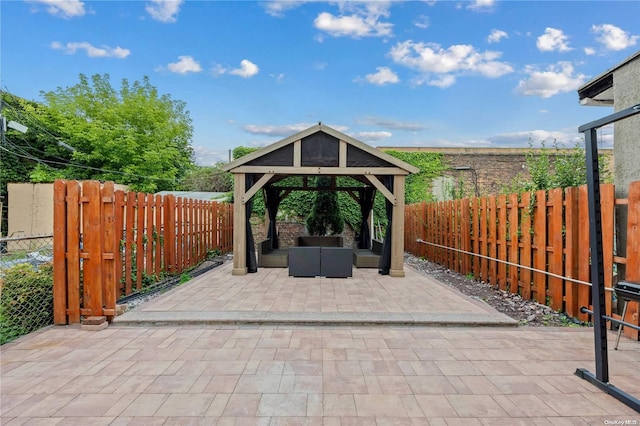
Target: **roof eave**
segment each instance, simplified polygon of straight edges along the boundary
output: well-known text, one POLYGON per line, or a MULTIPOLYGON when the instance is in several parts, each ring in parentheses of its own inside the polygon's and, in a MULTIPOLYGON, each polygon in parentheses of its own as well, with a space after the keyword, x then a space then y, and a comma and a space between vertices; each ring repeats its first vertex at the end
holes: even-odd
POLYGON ((640 50, 639 50, 618 64, 597 76, 577 89, 579 100, 581 105, 593 105, 606 106, 613 105, 614 101, 612 91, 608 92, 607 91, 613 88, 613 75, 616 70, 640 58, 640 50))
POLYGON ((322 129, 322 124, 317 124, 315 125, 267 146, 257 150, 240 158, 220 167, 224 171, 229 171, 253 160, 276 150, 292 142, 294 142, 312 134, 322 129))
POLYGON ((321 131, 350 144, 395 166, 414 174, 419 173, 420 169, 368 145, 330 127, 320 123, 311 127, 249 154, 220 167, 222 171, 232 172, 232 170, 253 160, 276 150, 293 142, 300 140, 317 132, 321 131))

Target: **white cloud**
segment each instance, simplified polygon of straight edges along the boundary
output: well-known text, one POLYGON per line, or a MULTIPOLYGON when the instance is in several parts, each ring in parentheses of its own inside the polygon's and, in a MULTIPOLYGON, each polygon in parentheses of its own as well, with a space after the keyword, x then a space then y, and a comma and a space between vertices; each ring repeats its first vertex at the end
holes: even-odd
POLYGON ((259 67, 255 64, 247 59, 243 59, 240 64, 240 68, 227 71, 233 75, 237 75, 243 78, 250 78, 259 73, 259 67))
POLYGON ((504 31, 496 29, 493 29, 487 39, 488 43, 496 43, 500 42, 502 38, 508 38, 508 34, 504 31))
POLYGON ((181 74, 186 74, 191 72, 198 73, 202 71, 200 64, 190 56, 184 55, 178 57, 179 61, 172 63, 167 64, 167 69, 171 72, 181 74))
MULTIPOLYGON (((437 146, 450 147, 494 147, 498 148, 509 147, 519 148, 520 147, 542 147, 543 145, 548 148, 556 146, 561 149, 572 149, 578 146, 584 146, 584 139, 582 134, 575 131, 578 125, 558 130, 544 130, 540 129, 503 133, 490 136, 484 139, 459 139, 453 140, 441 138, 412 144, 418 146, 428 146, 433 147, 437 146)), ((602 132, 598 133, 598 148, 611 148, 613 145, 613 129, 612 125, 607 125, 602 128, 602 132)))
POLYGON ((211 70, 211 74, 216 77, 221 75, 225 74, 228 70, 221 65, 219 64, 215 64, 211 70))
POLYGON ((596 54, 596 50, 590 47, 585 47, 584 49, 584 53, 587 55, 592 55, 596 54))
POLYGON ((593 25, 590 31, 598 35, 596 39, 599 42, 608 50, 612 50, 617 51, 625 49, 636 44, 640 36, 636 35, 630 35, 630 33, 625 31, 618 27, 610 24, 604 24, 600 25, 593 25))
POLYGON ((430 26, 430 22, 429 17, 424 15, 420 15, 414 22, 414 25, 419 28, 424 29, 428 28, 430 26))
POLYGON ((568 36, 565 35, 562 30, 557 29, 549 27, 547 27, 544 34, 538 37, 536 45, 540 51, 553 51, 566 52, 572 50, 568 44, 568 36))
POLYGON ((145 9, 150 16, 155 20, 165 23, 171 23, 176 22, 177 15, 184 0, 151 0, 146 4, 145 9))
MULTIPOLYGON (((295 123, 297 124, 283 125, 255 125, 251 124, 242 126, 242 129, 248 133, 262 135, 276 137, 285 137, 307 129, 317 124, 318 123, 295 123)), ((344 132, 348 129, 346 126, 330 125, 333 129, 344 132)))
POLYGON ((84 16, 86 13, 84 3, 79 0, 28 0, 29 3, 42 5, 46 6, 46 10, 49 14, 65 18, 70 18, 80 16, 84 16))
MULTIPOLYGON (((211 71, 213 76, 219 76, 225 74, 237 75, 243 78, 249 78, 259 73, 259 67, 255 64, 247 59, 243 59, 240 64, 240 68, 234 69, 230 69, 226 68, 219 64, 215 64, 211 71)), ((281 74, 276 77, 277 82, 284 78, 284 74, 281 74)))
POLYGON ((503 53, 495 51, 478 52, 472 45, 453 45, 445 49, 434 43, 416 43, 409 40, 404 42, 399 42, 390 50, 389 55, 394 62, 420 72, 424 74, 422 78, 416 79, 418 85, 426 83, 440 87, 447 87, 455 82, 455 74, 470 73, 479 74, 492 79, 513 72, 512 66, 504 62, 497 61, 503 53), (434 79, 433 74, 439 75, 434 79), (439 74, 448 74, 445 77, 439 74))
POLYGON ((481 11, 489 9, 493 7, 495 3, 495 0, 473 0, 467 7, 467 9, 475 10, 477 11, 481 11))
POLYGON ((61 50, 68 54, 74 54, 79 50, 84 50, 89 57, 110 57, 122 59, 130 55, 131 50, 119 47, 112 48, 108 46, 96 47, 87 42, 70 42, 65 44, 55 41, 50 44, 51 48, 55 50, 61 50))
POLYGON ((520 94, 531 96, 539 96, 543 98, 548 98, 557 94, 574 91, 586 81, 586 76, 583 74, 575 74, 573 66, 570 62, 558 62, 557 64, 549 66, 545 71, 541 71, 532 66, 527 66, 524 73, 528 74, 528 78, 521 80, 518 85, 517 90, 520 94))
POLYGON ((367 74, 365 77, 366 81, 372 84, 381 86, 387 84, 393 84, 399 82, 399 78, 390 68, 386 67, 376 67, 377 72, 372 74, 367 74))
POLYGON ((277 83, 282 83, 283 80, 284 82, 285 75, 284 73, 283 73, 276 74, 270 74, 270 77, 274 79, 277 83))
POLYGON ((375 131, 371 132, 364 131, 360 132, 356 132, 352 134, 353 137, 361 141, 365 142, 378 141, 384 139, 390 138, 392 135, 392 133, 387 131, 375 131))
POLYGON ((426 126, 418 123, 412 123, 400 121, 396 120, 377 117, 368 116, 360 119, 357 119, 355 123, 359 124, 374 125, 394 130, 409 131, 420 131, 426 129, 426 126))
POLYGON ((318 29, 325 32, 334 37, 339 37, 344 36, 356 38, 375 36, 376 37, 384 37, 392 35, 393 24, 388 22, 382 22, 380 18, 385 18, 389 16, 389 3, 385 1, 377 1, 375 2, 344 2, 339 4, 341 9, 340 15, 335 16, 327 12, 323 12, 318 15, 314 21, 314 26, 318 29))
POLYGON ((521 146, 528 146, 530 142, 532 147, 540 147, 544 146, 551 149, 556 143, 559 148, 574 148, 579 143, 583 141, 582 135, 573 129, 569 129, 552 131, 539 129, 535 130, 505 133, 492 136, 486 139, 494 146, 500 147, 521 146))
POLYGON ((439 78, 433 79, 426 82, 427 85, 438 87, 442 89, 452 86, 456 82, 456 78, 452 75, 448 74, 444 74, 446 75, 443 75, 439 78))
POLYGON ((307 2, 303 0, 271 0, 263 3, 266 13, 272 16, 277 17, 283 17, 286 11, 296 8, 307 2))
POLYGON ((213 150, 209 148, 202 146, 193 146, 195 160, 196 164, 204 166, 212 166, 218 163, 228 161, 229 157, 228 151, 220 150, 213 150))

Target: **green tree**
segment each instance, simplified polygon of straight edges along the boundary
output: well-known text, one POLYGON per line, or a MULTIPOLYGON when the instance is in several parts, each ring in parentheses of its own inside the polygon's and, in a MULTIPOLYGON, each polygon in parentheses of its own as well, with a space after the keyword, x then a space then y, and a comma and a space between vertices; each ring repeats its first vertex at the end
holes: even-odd
MULTIPOLYGON (((344 228, 344 220, 341 215, 338 205, 337 192, 329 190, 321 190, 316 192, 311 212, 307 219, 307 229, 311 235, 323 236, 329 234, 340 234, 344 228)), ((329 188, 331 185, 331 178, 327 176, 320 176, 316 178, 316 186, 319 188, 329 188)))
POLYGON ((233 160, 236 160, 242 157, 258 150, 260 148, 257 148, 240 146, 233 149, 232 154, 233 160))
POLYGON ((197 166, 191 170, 189 170, 183 180, 182 185, 182 190, 193 191, 227 192, 228 192, 233 190, 233 179, 231 173, 225 172, 221 170, 219 165, 213 166, 197 166))
MULTIPOLYGON (((113 89, 108 74, 87 77, 81 73, 79 83, 73 86, 43 93, 44 103, 33 108, 33 113, 41 122, 46 123, 49 130, 73 149, 68 163, 62 167, 62 174, 67 178, 109 180, 129 185, 135 190, 150 192, 175 189, 177 183, 193 166, 193 151, 190 143, 193 131, 192 123, 184 102, 171 99, 170 95, 160 95, 147 77, 131 84, 124 78, 120 90, 113 89)), ((42 180, 47 180, 46 168, 41 167, 33 177, 42 180)))

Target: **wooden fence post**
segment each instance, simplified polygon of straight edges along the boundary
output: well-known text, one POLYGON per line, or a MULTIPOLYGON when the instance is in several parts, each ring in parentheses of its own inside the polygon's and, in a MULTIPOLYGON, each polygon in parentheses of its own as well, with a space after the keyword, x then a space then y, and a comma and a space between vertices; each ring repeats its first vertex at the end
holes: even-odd
POLYGON ((66 201, 67 209, 67 301, 67 312, 69 324, 80 323, 80 253, 81 235, 80 212, 81 208, 80 201, 80 184, 76 181, 68 181, 66 201))
MULTIPOLYGON (((480 239, 479 232, 480 234, 479 213, 479 200, 477 197, 472 199, 471 212, 471 236, 473 245, 472 253, 480 253, 480 239)), ((480 267, 480 258, 474 255, 471 260, 472 260, 472 267, 473 275, 476 280, 481 276, 480 267)))
POLYGON ((175 273, 178 274, 182 273, 183 267, 184 236, 185 230, 184 204, 183 200, 180 196, 177 200, 176 235, 176 268, 175 273))
POLYGON ((114 278, 117 291, 117 295, 123 295, 125 290, 124 279, 124 262, 123 253, 125 253, 125 235, 123 234, 125 227, 125 217, 126 213, 125 206, 125 193, 120 190, 116 190, 114 194, 115 216, 115 236, 116 246, 114 264, 115 272, 115 276, 114 278))
MULTIPOLYGON (((471 234, 470 211, 469 199, 463 199, 461 202, 461 219, 460 223, 461 243, 461 249, 466 252, 471 252, 471 234)), ((471 255, 465 253, 463 256, 463 267, 462 273, 467 276, 471 271, 471 255)))
POLYGON ((614 184, 603 184, 601 187, 601 210, 602 232, 603 255, 604 277, 604 285, 606 289, 604 293, 605 297, 605 311, 607 315, 612 315, 612 292, 610 291, 613 285, 613 268, 614 246, 614 241, 615 191, 614 184))
MULTIPOLYGON (((522 245, 522 249, 520 253, 519 264, 523 266, 530 267, 532 266, 531 227, 533 207, 531 197, 531 193, 526 192, 522 194, 522 212, 520 215, 520 241, 522 245)), ((532 275, 530 270, 523 267, 520 271, 521 295, 525 300, 531 300, 531 290, 532 284, 531 279, 532 275)))
MULTIPOLYGON (((509 198, 509 222, 509 236, 510 240, 509 251, 509 261, 513 264, 518 264, 520 251, 519 246, 519 209, 518 194, 511 194, 509 198)), ((508 289, 508 291, 515 294, 519 294, 519 268, 509 264, 509 277, 510 283, 508 289)))
MULTIPOLYGON (((547 191, 540 190, 535 193, 535 206, 533 210, 534 214, 533 219, 533 237, 534 235, 533 246, 534 251, 533 258, 533 268, 538 270, 547 271, 547 203, 546 201, 547 191)), ((546 299, 547 275, 539 272, 533 272, 533 286, 535 293, 535 298, 538 303, 542 304, 546 304, 546 299)))
POLYGON ((83 233, 83 248, 82 252, 83 262, 83 304, 82 314, 86 316, 99 316, 103 315, 102 272, 102 231, 101 214, 102 202, 100 194, 100 182, 96 181, 84 181, 82 184, 82 195, 81 199, 82 205, 83 233))
MULTIPOLYGON (((549 199, 551 207, 548 225, 549 240, 551 247, 551 254, 549 262, 549 272, 562 276, 564 271, 563 252, 563 191, 560 187, 549 191, 549 199)), ((556 311, 563 309, 563 280, 559 278, 550 277, 548 281, 550 301, 551 308, 556 311)))
POLYGON ((146 194, 146 223, 144 235, 146 240, 144 244, 145 256, 144 272, 147 277, 154 275, 153 258, 154 249, 153 246, 154 240, 153 236, 154 226, 154 220, 155 198, 153 194, 146 194))
POLYGON ((490 281, 488 275, 488 261, 486 258, 488 255, 488 238, 489 240, 488 231, 487 198, 483 196, 480 200, 479 232, 479 238, 480 250, 479 254, 485 257, 480 258, 480 275, 483 281, 488 284, 490 281))
MULTIPOLYGON (((586 219, 589 217, 588 198, 588 189, 586 185, 578 186, 579 201, 579 217, 585 219, 579 221, 578 250, 578 278, 580 281, 590 282, 590 264, 589 260, 590 256, 589 220, 586 219)), ((580 307, 585 307, 590 308, 591 304, 591 288, 583 284, 579 284, 577 293, 578 299, 578 309, 577 318, 583 321, 589 321, 590 314, 580 312, 580 307)))
POLYGON ((101 304, 102 308, 102 314, 107 316, 108 321, 112 321, 116 313, 117 290, 116 273, 116 265, 115 258, 119 255, 118 250, 118 231, 116 228, 116 216, 114 182, 105 182, 101 190, 101 206, 102 244, 101 248, 102 288, 102 293, 103 299, 101 304))
MULTIPOLYGON (((636 181, 631 183, 628 190, 628 216, 627 221, 626 268, 626 275, 625 279, 630 282, 640 283, 640 182, 636 181)), ((624 321, 640 326, 640 303, 636 302, 629 302, 624 321)), ((625 326, 624 331, 624 335, 637 341, 640 337, 640 332, 625 326)))
POLYGON ((144 243, 145 221, 145 194, 139 192, 137 195, 136 224, 136 289, 141 291, 142 285, 142 277, 144 269, 144 262, 145 258, 144 243))
MULTIPOLYGON (((455 218, 454 209, 454 204, 452 200, 446 201, 447 232, 446 247, 455 247, 455 229, 454 216, 455 218)), ((447 250, 447 268, 454 270, 455 268, 455 250, 447 250)))
POLYGON ((453 201, 453 247, 457 250, 453 252, 454 258, 454 270, 460 274, 462 267, 461 262, 462 256, 458 250, 462 248, 461 247, 461 234, 460 232, 461 204, 459 199, 453 201))
POLYGON ((163 230, 164 240, 164 258, 166 270, 171 274, 175 274, 177 269, 176 262, 176 200, 174 195, 165 195, 163 200, 164 210, 164 226, 163 230))
MULTIPOLYGON (((489 223, 488 230, 488 241, 489 247, 488 256, 493 259, 498 259, 498 246, 497 223, 497 205, 495 196, 490 196, 488 200, 488 207, 489 211, 488 218, 489 223)), ((494 286, 498 286, 497 265, 497 261, 490 261, 489 268, 488 278, 487 282, 494 286)))
MULTIPOLYGON (((508 235, 507 228, 507 200, 506 195, 503 194, 498 196, 498 231, 499 249, 498 247, 499 258, 506 261, 508 259, 507 255, 508 251, 507 239, 508 235)), ((506 290, 507 286, 507 265, 501 262, 498 266, 498 284, 500 289, 506 290)))
POLYGON ((162 238, 163 220, 162 209, 164 208, 161 195, 155 195, 155 217, 154 224, 155 234, 154 243, 155 247, 154 260, 154 267, 155 265, 154 273, 156 277, 160 277, 161 273, 164 269, 162 258, 162 238))
MULTIPOLYGON (((579 226, 578 188, 565 188, 565 276, 574 279, 578 279, 579 247, 580 242, 578 234, 579 226)), ((579 314, 578 309, 578 284, 569 281, 565 281, 565 310, 568 315, 575 318, 579 314)))
POLYGON ((53 256, 53 271, 54 279, 53 290, 54 312, 54 324, 59 325, 67 324, 67 262, 66 258, 67 246, 66 187, 66 181, 57 179, 54 183, 54 202, 53 256))

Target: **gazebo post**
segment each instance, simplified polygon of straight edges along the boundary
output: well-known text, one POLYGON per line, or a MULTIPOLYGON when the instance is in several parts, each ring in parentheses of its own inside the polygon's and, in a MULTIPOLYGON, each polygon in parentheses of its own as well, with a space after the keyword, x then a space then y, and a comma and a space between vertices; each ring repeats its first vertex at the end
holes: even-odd
POLYGON ((405 179, 405 175, 394 175, 393 193, 396 198, 396 202, 393 208, 393 215, 391 235, 391 262, 389 275, 393 277, 404 277, 405 273, 403 268, 404 262, 404 229, 405 179))
POLYGON ((243 275, 247 274, 246 259, 246 219, 245 204, 243 198, 245 194, 245 173, 234 173, 234 217, 233 240, 233 264, 232 275, 243 275))

